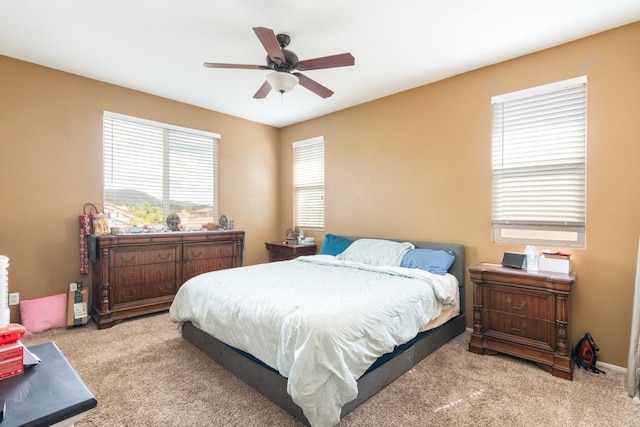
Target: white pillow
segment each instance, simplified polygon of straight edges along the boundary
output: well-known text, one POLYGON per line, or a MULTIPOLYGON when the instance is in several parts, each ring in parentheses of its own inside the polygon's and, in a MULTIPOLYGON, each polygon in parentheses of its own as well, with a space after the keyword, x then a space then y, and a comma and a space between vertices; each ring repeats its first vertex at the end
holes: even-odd
POLYGON ((395 242, 387 240, 377 239, 358 239, 351 244, 346 250, 336 256, 337 259, 364 263, 376 266, 400 266, 403 256, 410 250, 416 247, 408 242, 395 242))

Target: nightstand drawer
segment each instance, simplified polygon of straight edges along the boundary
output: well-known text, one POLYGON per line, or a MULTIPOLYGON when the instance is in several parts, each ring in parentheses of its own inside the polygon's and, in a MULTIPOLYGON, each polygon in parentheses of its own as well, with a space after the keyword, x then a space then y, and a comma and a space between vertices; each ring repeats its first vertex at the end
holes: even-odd
POLYGON ((525 316, 540 319, 554 319, 554 294, 550 292, 521 289, 514 288, 514 286, 486 285, 486 292, 485 307, 495 311, 525 316))
POLYGON ((312 255, 316 254, 317 247, 315 244, 311 245, 277 242, 265 242, 266 248, 269 253, 269 262, 281 261, 294 259, 300 256, 312 255))
POLYGON ((554 330, 555 324, 550 321, 522 316, 508 314, 508 313, 488 311, 486 324, 487 326, 486 335, 490 335, 499 336, 499 334, 504 334, 509 335, 511 339, 518 337, 522 339, 522 344, 537 347, 553 351, 555 345, 554 341, 555 337, 554 330))

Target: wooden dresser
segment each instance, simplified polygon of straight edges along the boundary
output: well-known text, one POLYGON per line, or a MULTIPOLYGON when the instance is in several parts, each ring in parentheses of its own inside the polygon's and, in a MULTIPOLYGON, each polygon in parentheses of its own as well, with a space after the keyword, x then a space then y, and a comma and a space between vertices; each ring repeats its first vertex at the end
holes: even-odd
POLYGON ((241 266, 244 243, 244 231, 232 231, 188 232, 176 232, 103 236, 90 236, 96 240, 89 245, 92 250, 92 300, 91 315, 99 329, 112 326, 124 319, 165 310, 169 308, 178 289, 185 281, 194 276, 205 272, 241 266))
POLYGON ((469 268, 470 279, 473 284, 473 328, 468 351, 479 354, 490 354, 503 353, 533 361, 540 367, 558 377, 571 380, 573 369, 571 354, 570 329, 570 296, 575 279, 575 275, 543 271, 533 272, 505 267, 495 264, 483 263, 469 268))
POLYGON ((265 243, 267 251, 269 252, 269 262, 289 260, 305 255, 315 255, 317 250, 317 245, 313 244, 302 244, 288 243, 280 241, 281 242, 269 242, 265 243))

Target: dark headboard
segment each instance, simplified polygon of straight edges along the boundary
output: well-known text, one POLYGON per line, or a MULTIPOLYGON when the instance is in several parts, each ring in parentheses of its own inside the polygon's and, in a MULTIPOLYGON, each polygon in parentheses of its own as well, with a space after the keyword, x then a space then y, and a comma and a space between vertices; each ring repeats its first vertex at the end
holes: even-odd
MULTIPOLYGON (((455 256, 454 262, 449 269, 449 273, 456 277, 459 283, 460 293, 460 307, 461 313, 465 313, 465 272, 465 252, 463 244, 434 242, 424 241, 418 241, 403 239, 384 239, 387 240, 402 242, 409 242, 415 245, 416 248, 422 248, 444 250, 453 252, 455 256)), ((355 240, 364 237, 360 236, 340 236, 348 239, 355 240)))

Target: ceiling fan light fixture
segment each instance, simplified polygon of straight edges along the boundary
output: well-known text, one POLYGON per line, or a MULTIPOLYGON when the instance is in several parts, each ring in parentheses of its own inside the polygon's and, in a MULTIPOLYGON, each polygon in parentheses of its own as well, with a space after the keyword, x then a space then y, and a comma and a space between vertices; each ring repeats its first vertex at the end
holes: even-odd
POLYGON ((271 86, 273 90, 280 92, 282 94, 291 90, 295 87, 298 82, 298 78, 290 73, 284 72, 272 72, 267 75, 266 79, 271 86))

